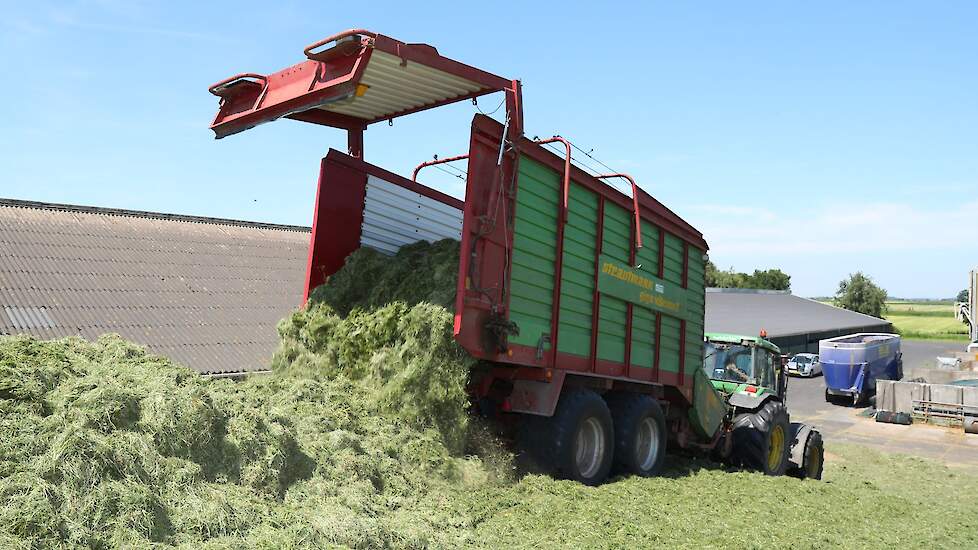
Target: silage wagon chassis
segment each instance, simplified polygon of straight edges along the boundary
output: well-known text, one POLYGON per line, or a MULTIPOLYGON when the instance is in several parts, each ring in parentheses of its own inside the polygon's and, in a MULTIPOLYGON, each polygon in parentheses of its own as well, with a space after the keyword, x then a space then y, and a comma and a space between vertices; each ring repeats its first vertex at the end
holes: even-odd
POLYGON ((484 411, 521 419, 523 435, 538 458, 564 475, 588 483, 599 483, 616 463, 621 470, 650 476, 660 468, 667 438, 683 447, 712 448, 724 440, 726 410, 702 370, 705 242, 701 233, 642 190, 625 174, 589 174, 572 162, 572 143, 559 136, 537 141, 524 137, 521 84, 441 56, 431 45, 406 43, 362 29, 345 31, 305 47, 305 60, 273 74, 241 73, 212 85, 209 91, 221 99, 211 127, 219 139, 282 117, 342 129, 348 133, 348 153, 330 150, 321 162, 308 260, 305 296, 342 266, 347 255, 364 245, 389 253, 416 240, 459 239, 461 246, 454 329, 455 341, 480 362, 471 380, 474 397, 484 411), (481 114, 474 117, 468 154, 420 164, 410 180, 363 161, 364 131, 371 124, 492 93, 504 94, 505 116, 501 123, 481 114), (466 160, 466 201, 460 201, 414 181, 424 165, 466 160), (630 197, 608 185, 609 178, 625 178, 631 185, 630 197))

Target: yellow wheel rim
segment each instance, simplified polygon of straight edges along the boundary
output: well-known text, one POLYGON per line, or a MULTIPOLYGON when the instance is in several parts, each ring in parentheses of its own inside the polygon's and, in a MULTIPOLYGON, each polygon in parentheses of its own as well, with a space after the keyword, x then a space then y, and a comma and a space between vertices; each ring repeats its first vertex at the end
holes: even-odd
POLYGON ((776 471, 779 467, 782 460, 785 439, 784 434, 783 427, 779 425, 775 425, 772 429, 770 440, 770 444, 768 460, 768 469, 771 471, 776 471))

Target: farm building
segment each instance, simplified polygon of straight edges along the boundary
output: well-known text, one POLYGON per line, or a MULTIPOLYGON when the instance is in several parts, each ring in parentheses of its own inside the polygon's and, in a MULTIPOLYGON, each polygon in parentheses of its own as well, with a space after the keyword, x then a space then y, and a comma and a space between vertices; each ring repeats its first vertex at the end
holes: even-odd
MULTIPOLYGON (((0 199, 0 334, 28 333, 44 339, 78 335, 89 340, 111 331, 205 374, 222 374, 265 369, 278 341, 275 324, 302 301, 310 228, 159 213, 0 199)), ((819 340, 853 332, 891 331, 888 321, 840 309, 783 292, 731 289, 708 289, 706 297, 706 331, 757 334, 765 328, 771 340, 789 352, 816 351, 819 340)))
POLYGON ((706 295, 706 331, 711 332, 722 332, 749 335, 756 335, 766 329, 769 339, 787 353, 812 352, 817 353, 819 340, 857 332, 892 332, 892 325, 886 320, 839 308, 794 295, 786 291, 708 288, 706 295))
POLYGON ((276 323, 302 301, 309 228, 146 212, 5 200, 0 202, 0 334, 28 333, 43 339, 74 336, 92 339, 111 331, 198 371, 215 374, 265 369, 277 343, 276 323))

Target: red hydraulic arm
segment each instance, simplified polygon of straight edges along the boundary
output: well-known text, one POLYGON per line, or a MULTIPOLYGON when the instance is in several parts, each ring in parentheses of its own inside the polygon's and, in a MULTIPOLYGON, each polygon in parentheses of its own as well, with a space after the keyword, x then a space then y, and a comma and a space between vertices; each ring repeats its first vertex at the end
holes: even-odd
POLYGON ((419 173, 423 168, 447 163, 469 158, 469 154, 457 155, 459 156, 448 157, 441 159, 435 159, 421 163, 414 170, 412 174, 412 181, 417 181, 417 177, 419 173))
POLYGON ((638 187, 633 177, 625 173, 611 173, 609 174, 598 175, 594 177, 599 179, 622 178, 628 180, 631 185, 634 219, 636 231, 636 249, 643 248, 640 221, 640 211, 638 195, 638 187))

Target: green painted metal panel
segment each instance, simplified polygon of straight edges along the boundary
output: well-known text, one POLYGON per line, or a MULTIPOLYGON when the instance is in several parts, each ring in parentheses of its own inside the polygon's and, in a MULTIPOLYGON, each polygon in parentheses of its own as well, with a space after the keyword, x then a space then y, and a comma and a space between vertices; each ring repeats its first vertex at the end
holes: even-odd
POLYGON ((670 282, 677 284, 682 284, 683 258, 683 247, 682 242, 679 238, 667 233, 665 235, 665 243, 664 266, 663 278, 670 282))
POLYGON ((687 320, 685 372, 690 375, 702 369, 703 354, 705 299, 704 277, 705 270, 704 251, 689 244, 688 248, 687 293, 687 303, 688 315, 687 320))
POLYGON ((661 329, 662 333, 660 341, 660 371, 679 373, 680 341, 680 322, 677 318, 663 314, 661 324, 661 329))
MULTIPOLYGON (((520 327, 520 335, 510 338, 513 343, 537 347, 542 335, 549 334, 552 316, 561 174, 524 156, 520 161, 517 191, 511 279, 510 319, 520 327)), ((689 246, 687 289, 681 289, 683 267, 683 240, 664 233, 663 278, 658 278, 660 228, 648 220, 643 220, 641 227, 644 246, 636 251, 635 266, 629 264, 633 218, 631 211, 607 201, 604 206, 601 253, 628 272, 667 286, 681 294, 686 322, 685 349, 686 373, 693 376, 702 361, 704 263, 702 250, 689 246)), ((598 227, 598 195, 572 181, 568 201, 568 222, 564 228, 564 235, 557 345, 560 352, 589 357, 592 332, 596 246, 598 227)), ((627 298, 637 304, 632 308, 631 361, 634 368, 653 368, 656 352, 655 311, 621 292, 602 292, 598 311, 597 354, 599 359, 617 362, 624 362, 626 344, 627 298)), ((679 372, 681 339, 679 316, 672 312, 662 314, 660 350, 660 368, 665 372, 679 372)), ((702 424, 704 419, 690 419, 702 424)))
MULTIPOLYGON (((627 320, 627 307, 625 301, 610 295, 602 294, 600 302, 597 353, 599 359, 624 363, 626 345, 625 336, 627 320)), ((606 201, 604 207, 604 214, 602 236, 602 254, 627 264, 629 260, 631 241, 631 218, 629 212, 618 206, 606 201)))
POLYGON ((586 357, 590 356, 591 350, 592 318, 594 286, 594 261, 596 250, 598 199, 594 193, 572 182, 569 193, 568 208, 568 221, 564 229, 564 236, 560 310, 557 347, 558 351, 586 357))
POLYGON ((526 157, 521 157, 519 166, 510 290, 510 318, 520 329, 519 335, 510 337, 510 342, 531 346, 537 346, 542 335, 549 335, 552 318, 552 302, 556 253, 557 218, 560 195, 560 175, 547 167, 526 157))
POLYGON ((624 301, 608 296, 602 296, 600 302, 599 326, 597 348, 597 355, 599 359, 620 362, 624 362, 625 350, 625 328, 627 320, 626 311, 626 305, 624 301))
POLYGON ((643 247, 637 250, 636 257, 636 263, 640 265, 642 269, 654 274, 658 274, 658 250, 659 228, 655 226, 647 221, 643 221, 641 225, 642 227, 642 233, 643 247))
POLYGON ((633 366, 648 368, 654 367, 655 337, 655 315, 651 310, 635 307, 633 311, 631 355, 631 361, 633 366))

